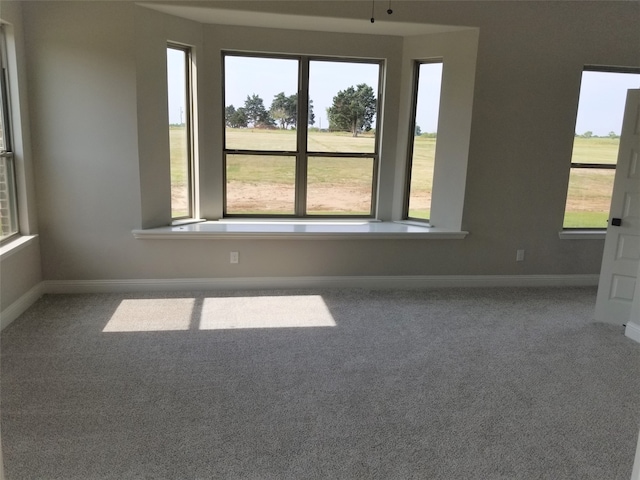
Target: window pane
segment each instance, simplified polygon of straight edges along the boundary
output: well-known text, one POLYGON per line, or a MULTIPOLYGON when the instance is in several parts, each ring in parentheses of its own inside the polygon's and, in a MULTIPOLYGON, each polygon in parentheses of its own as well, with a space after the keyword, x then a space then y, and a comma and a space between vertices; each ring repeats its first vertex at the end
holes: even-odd
POLYGON ((430 217, 431 200, 437 132, 442 74, 442 63, 425 63, 419 65, 417 88, 416 112, 412 154, 410 161, 411 168, 410 175, 409 196, 408 217, 426 220, 430 217))
POLYGON ((190 110, 188 100, 188 72, 187 68, 188 52, 179 49, 167 48, 167 71, 170 155, 171 175, 171 199, 172 219, 191 217, 190 158, 189 118, 190 110))
POLYGON ((13 162, 11 157, 0 157, 0 239, 3 239, 18 232, 15 187, 15 180, 13 168, 13 162))
MULTIPOLYGON (((616 165, 619 145, 619 136, 621 129, 627 90, 640 87, 640 73, 629 73, 584 71, 582 77, 572 156, 572 163, 616 165)), ((572 166, 565 210, 563 228, 606 228, 612 192, 614 170, 584 169, 572 166)))
POLYGON ((372 158, 342 158, 310 157, 308 161, 307 190, 307 215, 354 215, 367 216, 371 215, 372 201, 373 169, 374 162, 372 158))
POLYGON ((6 48, 4 30, 0 24, 0 147, 0 152, 4 152, 0 159, 0 241, 18 233, 16 186, 13 155, 7 152, 12 151, 9 124, 10 113, 8 100, 9 96, 6 67, 6 48))
POLYGON ((277 215, 293 215, 295 211, 295 173, 296 161, 294 156, 242 155, 235 155, 227 154, 226 159, 226 214, 254 214, 277 215))
POLYGON ((8 87, 7 83, 6 58, 5 59, 6 48, 4 36, 4 30, 0 23, 0 106, 0 152, 10 151, 12 150, 9 135, 10 134, 8 126, 9 122, 8 87))
POLYGON ((568 196, 564 220, 564 228, 606 228, 609 213, 615 173, 615 169, 577 168, 573 168, 570 174, 568 196))
POLYGON ((377 118, 377 109, 378 88, 380 68, 379 64, 327 61, 309 61, 309 97, 310 101, 308 143, 308 150, 318 152, 348 152, 375 153, 375 133, 377 118))
MULTIPOLYGON (((5 122, 3 116, 1 112, 4 112, 5 108, 4 107, 4 102, 0 97, 0 101, 2 101, 2 105, 0 105, 0 151, 7 151, 7 146, 5 130, 5 122)), ((4 89, 3 84, 0 88, 4 89)))
POLYGON ((298 60, 292 59, 265 58, 225 55, 225 123, 226 127, 225 144, 226 149, 283 151, 296 151, 297 139, 295 131, 297 124, 298 60))
POLYGON ((640 73, 628 73, 584 71, 582 76, 577 117, 576 121, 574 146, 572 158, 572 163, 610 163, 615 164, 617 160, 618 140, 621 130, 627 90, 633 88, 640 88, 640 73))

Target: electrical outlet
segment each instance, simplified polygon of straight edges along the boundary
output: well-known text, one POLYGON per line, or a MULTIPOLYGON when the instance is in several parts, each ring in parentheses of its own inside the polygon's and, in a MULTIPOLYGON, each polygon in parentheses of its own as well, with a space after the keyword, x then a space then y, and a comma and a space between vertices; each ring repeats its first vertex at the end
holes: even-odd
POLYGON ((230 263, 233 264, 238 264, 239 262, 239 253, 237 252, 230 252, 230 263))
POLYGON ((524 261, 525 254, 525 250, 523 249, 518 249, 516 255, 516 260, 517 262, 521 262, 524 261))

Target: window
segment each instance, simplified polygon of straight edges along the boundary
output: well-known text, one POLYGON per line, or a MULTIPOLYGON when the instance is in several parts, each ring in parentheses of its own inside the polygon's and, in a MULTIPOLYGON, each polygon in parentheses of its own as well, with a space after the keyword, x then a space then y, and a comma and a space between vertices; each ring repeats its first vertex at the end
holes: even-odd
POLYGON ((168 117, 170 150, 171 187, 171 208, 172 220, 178 220, 193 217, 194 194, 193 189, 192 133, 191 68, 191 54, 188 48, 177 46, 168 46, 167 52, 168 117))
POLYGON ((627 89, 640 87, 640 69, 586 67, 582 76, 567 198, 563 226, 566 229, 578 228, 583 229, 605 229, 607 225, 618 153, 619 137, 624 111, 627 89))
POLYGON ((442 61, 435 62, 416 62, 414 68, 414 94, 412 120, 410 131, 408 170, 407 175, 407 197, 404 218, 427 221, 430 217, 431 203, 439 110, 442 76, 442 61))
POLYGON ((3 241, 18 233, 16 188, 15 179, 13 148, 11 134, 10 112, 6 55, 6 47, 4 35, 4 31, 0 25, 0 63, 1 67, 0 82, 0 241, 3 241))
POLYGON ((244 216, 315 217, 373 217, 375 209, 375 187, 377 180, 379 140, 376 126, 380 93, 381 61, 318 58, 305 56, 259 56, 227 52, 223 55, 225 108, 224 165, 224 213, 225 217, 244 216))

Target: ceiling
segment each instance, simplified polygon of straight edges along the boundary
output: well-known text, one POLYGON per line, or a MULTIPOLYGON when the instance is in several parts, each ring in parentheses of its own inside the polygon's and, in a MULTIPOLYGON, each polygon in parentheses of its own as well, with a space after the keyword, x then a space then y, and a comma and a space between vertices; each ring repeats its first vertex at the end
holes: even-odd
POLYGON ((332 32, 403 36, 408 36, 466 30, 470 27, 387 21, 385 17, 377 19, 375 23, 371 23, 369 17, 360 19, 272 13, 225 9, 203 6, 145 2, 138 4, 167 14, 207 24, 229 25, 332 32))

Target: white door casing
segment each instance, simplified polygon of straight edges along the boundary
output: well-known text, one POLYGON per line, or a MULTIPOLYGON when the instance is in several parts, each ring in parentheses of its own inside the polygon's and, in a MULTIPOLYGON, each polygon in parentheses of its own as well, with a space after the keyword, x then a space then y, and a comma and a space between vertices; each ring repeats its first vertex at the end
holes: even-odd
POLYGON ((609 224, 606 235, 596 305, 595 318, 599 321, 621 325, 630 321, 631 311, 635 294, 640 258, 640 89, 628 90, 619 148, 609 220, 609 224))
MULTIPOLYGON (((631 311, 630 318, 626 325, 625 334, 628 337, 640 343, 640 281, 636 281, 636 289, 631 311)), ((640 263, 637 274, 637 279, 640 279, 640 263)), ((640 437, 639 439, 639 448, 640 446, 640 437)), ((638 460, 640 462, 640 457, 638 460)), ((638 466, 640 469, 640 464, 638 466)))

